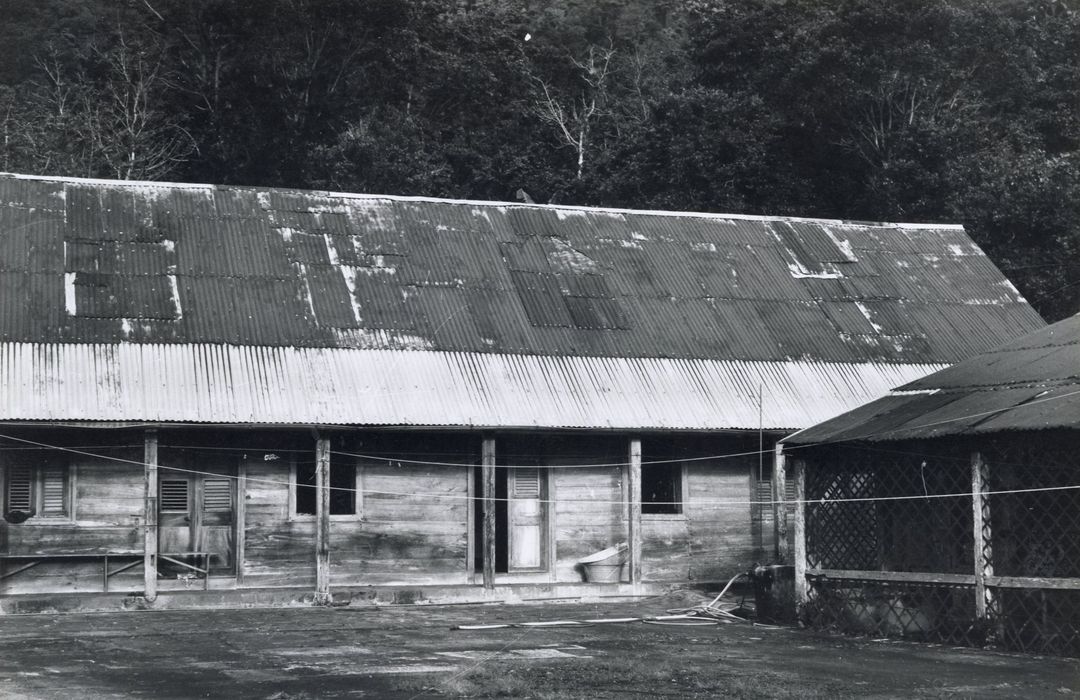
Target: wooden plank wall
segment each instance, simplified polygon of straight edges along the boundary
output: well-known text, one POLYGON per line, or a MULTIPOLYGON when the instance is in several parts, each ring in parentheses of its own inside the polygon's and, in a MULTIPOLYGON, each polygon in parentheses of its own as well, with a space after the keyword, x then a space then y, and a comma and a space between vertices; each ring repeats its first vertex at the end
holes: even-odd
MULTIPOLYGON (((384 584, 464 584, 472 581, 473 562, 468 559, 470 530, 468 499, 471 467, 416 464, 409 459, 472 465, 479 463, 480 435, 441 436, 433 433, 382 433, 371 431, 335 444, 334 450, 378 455, 378 460, 356 458, 361 468, 360 518, 331 520, 331 581, 334 586, 384 584)), ((687 462, 684 512, 679 515, 646 515, 643 520, 643 578, 647 581, 724 580, 760 561, 769 561, 767 533, 756 534, 752 507, 757 459, 750 457, 687 462), (735 505, 710 503, 717 500, 739 502, 735 505)), ((568 466, 625 462, 629 447, 629 436, 525 435, 500 440, 500 449, 512 464, 520 454, 550 468, 549 487, 552 504, 552 579, 565 582, 582 581, 578 560, 626 539, 626 513, 623 504, 623 470, 617 466, 568 466)), ((248 587, 315 586, 314 518, 289 516, 291 458, 314 459, 314 437, 300 433, 287 438, 298 453, 251 453, 240 457, 246 480, 241 586, 248 587)), ((142 550, 142 467, 80 457, 73 460, 78 520, 73 523, 31 524, 6 527, 8 552, 142 550)), ((45 564, 0 583, 0 593, 101 590, 101 563, 72 565, 45 564)), ((744 439, 668 436, 659 450, 646 436, 644 460, 723 454, 748 450, 744 439)), ((238 432, 205 438, 215 445, 270 443, 257 433, 238 432)), ((112 579, 112 590, 141 591, 140 567, 112 579)), ((162 444, 190 444, 190 436, 164 436, 162 444)), ((116 455, 141 462, 141 449, 134 447, 116 455)))
MULTIPOLYGON (((737 573, 748 570, 756 563, 768 561, 770 543, 755 518, 755 509, 750 504, 756 497, 755 488, 758 460, 754 455, 712 459, 700 459, 709 456, 751 452, 757 449, 757 441, 742 437, 676 435, 643 441, 643 461, 686 459, 683 514, 677 515, 643 514, 643 581, 725 581, 737 573)), ((771 448, 771 441, 766 441, 765 448, 771 448)))
MULTIPOLYGON (((642 571, 644 581, 724 580, 768 559, 771 544, 754 521, 752 505, 758 460, 751 456, 686 462, 683 514, 671 515, 647 514, 643 516, 642 571)), ((618 464, 628 459, 629 437, 571 435, 523 436, 500 440, 501 461, 513 463, 520 454, 537 458, 540 464, 550 467, 550 496, 553 500, 555 581, 580 583, 582 575, 578 562, 584 557, 628 539, 625 509, 621 466, 572 467, 566 465, 618 464)), ((747 452, 757 449, 756 438, 684 435, 644 441, 646 460, 670 459, 747 452)))
MULTIPOLYGON (((363 491, 363 521, 332 521, 331 526, 331 580, 333 585, 356 585, 402 583, 413 584, 465 584, 468 576, 468 468, 462 467, 412 465, 387 461, 379 462, 363 461, 361 476, 363 491)), ((444 461, 454 461, 454 456, 446 455, 444 461)))
MULTIPOLYGON (((357 464, 360 476, 359 517, 332 516, 330 526, 330 578, 332 586, 391 584, 465 584, 468 580, 468 498, 470 467, 416 464, 406 460, 470 464, 479 458, 479 437, 464 438, 414 433, 395 434, 368 433, 332 443, 332 451, 379 455, 380 459, 349 458, 334 454, 333 461, 346 460, 357 464)), ((289 459, 266 461, 258 455, 246 464, 247 481, 243 587, 278 586, 315 586, 314 517, 289 516, 289 484, 291 465, 289 459)), ((312 454, 296 453, 294 459, 314 459, 314 440, 309 440, 312 454)))
POLYGON ((562 582, 582 582, 583 576, 578 562, 581 558, 626 540, 624 508, 622 504, 622 468, 614 465, 627 459, 627 441, 618 436, 589 434, 520 433, 498 436, 496 449, 497 461, 503 465, 534 465, 548 469, 548 499, 553 502, 547 507, 550 542, 549 562, 553 568, 550 573, 518 575, 518 579, 554 580, 562 582), (605 466, 581 466, 593 464, 605 466))
MULTIPOLYGON (((243 559, 241 563, 245 587, 315 586, 315 522, 313 517, 302 519, 289 518, 289 489, 291 462, 295 455, 288 453, 275 453, 280 459, 266 461, 263 454, 257 453, 245 460, 246 485, 243 559)), ((311 453, 309 459, 314 461, 315 451, 314 440, 310 440, 311 453)))
POLYGON ((753 564, 765 560, 767 549, 754 534, 751 521, 753 507, 748 502, 753 495, 750 486, 749 471, 757 462, 741 458, 689 463, 687 470, 689 497, 685 509, 687 518, 689 545, 688 549, 689 569, 688 575, 692 580, 705 581, 725 580, 739 572, 749 570, 753 564), (730 501, 735 503, 717 503, 717 501, 730 501))
MULTIPOLYGON (((625 517, 622 502, 622 471, 619 467, 561 468, 554 467, 551 474, 551 494, 556 498, 555 509, 556 581, 583 581, 578 560, 626 540, 625 517)), ((552 459, 549 464, 570 463, 570 459, 552 459)))
MULTIPOLYGON (((74 478, 74 518, 70 520, 51 520, 35 517, 18 526, 0 522, 0 544, 6 538, 5 552, 12 554, 43 553, 86 553, 112 551, 142 551, 143 471, 142 466, 73 455, 69 462, 70 478, 74 478)), ((0 594, 102 591, 102 560, 44 563, 0 582, 0 594)), ((110 580, 110 591, 141 591, 143 586, 141 565, 110 580)), ((108 454, 124 459, 141 462, 142 447, 134 449, 110 450, 108 454)), ((6 571, 21 566, 23 562, 7 562, 6 571)))

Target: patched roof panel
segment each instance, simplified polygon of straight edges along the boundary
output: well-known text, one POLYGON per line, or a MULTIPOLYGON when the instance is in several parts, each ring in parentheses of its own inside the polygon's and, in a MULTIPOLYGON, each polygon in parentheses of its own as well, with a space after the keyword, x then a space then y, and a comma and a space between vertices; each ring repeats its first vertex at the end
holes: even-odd
POLYGON ((280 347, 396 349, 573 356, 934 364, 957 361, 1043 323, 959 226, 873 224, 789 218, 630 211, 159 183, 139 183, 0 175, 0 341, 46 343, 218 343, 280 347))

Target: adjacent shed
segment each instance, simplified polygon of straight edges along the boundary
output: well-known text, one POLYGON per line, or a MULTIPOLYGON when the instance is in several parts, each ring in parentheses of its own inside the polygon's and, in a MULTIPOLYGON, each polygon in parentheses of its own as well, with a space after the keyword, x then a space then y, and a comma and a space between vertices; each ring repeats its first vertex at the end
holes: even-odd
POLYGON ((956 643, 997 643, 1019 650, 1080 655, 1080 316, 1074 316, 899 388, 876 401, 789 437, 782 444, 796 464, 801 504, 796 535, 797 580, 807 616, 815 623, 874 633, 895 633, 956 643))
POLYGON ((181 184, 122 182, 0 175, 0 488, 13 522, 2 529, 0 586, 5 593, 131 591, 153 599, 158 589, 208 587, 235 590, 304 589, 321 601, 369 586, 446 587, 498 597, 533 586, 537 596, 555 596, 582 582, 581 558, 627 541, 626 571, 617 587, 722 579, 774 554, 769 453, 779 436, 831 417, 1044 323, 959 226, 868 224, 828 220, 615 210, 181 184))

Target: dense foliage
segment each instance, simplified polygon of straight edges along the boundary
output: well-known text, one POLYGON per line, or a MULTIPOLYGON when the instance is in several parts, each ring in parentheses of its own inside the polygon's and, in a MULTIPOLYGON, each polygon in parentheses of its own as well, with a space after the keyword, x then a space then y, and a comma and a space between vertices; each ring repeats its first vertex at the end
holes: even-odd
POLYGON ((849 220, 960 221, 1048 319, 1080 311, 1080 6, 1071 0, 309 0, 0 0, 0 169, 35 173, 246 184, 489 199, 512 199, 520 188, 539 201, 615 206, 836 217, 849 220))

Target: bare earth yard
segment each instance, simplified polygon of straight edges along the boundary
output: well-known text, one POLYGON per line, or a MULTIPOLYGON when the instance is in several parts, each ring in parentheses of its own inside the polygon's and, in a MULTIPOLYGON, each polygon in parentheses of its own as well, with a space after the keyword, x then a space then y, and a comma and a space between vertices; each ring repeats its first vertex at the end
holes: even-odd
POLYGON ((126 697, 209 697, 290 699, 336 697, 406 698, 475 697, 587 698, 836 697, 1080 697, 1080 661, 926 645, 906 642, 832 637, 789 628, 774 629, 738 623, 703 627, 675 627, 639 623, 568 628, 519 628, 473 631, 451 630, 454 625, 466 624, 655 615, 687 602, 677 598, 601 605, 472 606, 134 612, 102 614, 11 616, 0 619, 0 696, 15 698, 126 697))

